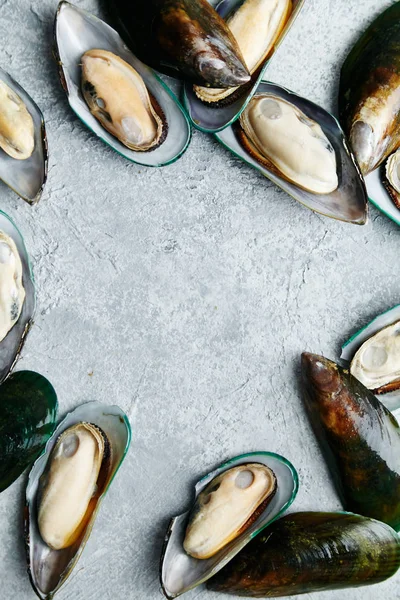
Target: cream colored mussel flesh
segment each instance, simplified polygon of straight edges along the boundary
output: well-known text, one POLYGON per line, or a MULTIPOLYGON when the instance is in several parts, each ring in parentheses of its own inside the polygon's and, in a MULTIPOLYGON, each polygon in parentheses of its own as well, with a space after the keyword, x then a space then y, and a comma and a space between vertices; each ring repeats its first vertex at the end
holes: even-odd
POLYGON ((384 328, 363 343, 356 353, 351 363, 350 370, 351 374, 364 384, 368 388, 379 394, 392 391, 400 388, 400 320, 384 328))
POLYGON ((386 163, 385 169, 385 173, 383 179, 383 183, 386 189, 397 208, 400 210, 400 149, 399 149, 389 157, 386 163))
MULTIPOLYGON (((290 16, 292 9, 292 0, 244 0, 243 4, 227 19, 227 23, 237 41, 250 74, 254 74, 271 52, 290 16)), ((239 88, 217 89, 194 86, 194 90, 197 96, 202 100, 209 103, 221 101, 233 94, 239 88)))
POLYGON ((0 80, 0 146, 10 157, 20 160, 24 160, 28 158, 32 155, 34 148, 34 125, 32 117, 21 99, 10 87, 0 80))
POLYGON ((213 556, 222 548, 248 528, 262 512, 275 493, 277 484, 275 474, 265 465, 255 463, 239 465, 224 472, 213 480, 199 495, 190 516, 183 545, 186 552, 191 556, 198 559, 206 559, 213 556))
POLYGON ((43 477, 41 494, 39 502, 38 519, 39 530, 43 540, 47 545, 56 550, 68 547, 77 541, 90 518, 95 508, 98 496, 102 493, 102 483, 105 478, 104 473, 108 464, 107 456, 109 452, 108 443, 100 429, 89 423, 81 422, 69 428, 61 434, 51 454, 49 466, 43 477))
POLYGON ((135 151, 149 151, 155 149, 164 141, 167 131, 167 125, 161 110, 158 106, 156 110, 145 84, 139 73, 130 65, 119 57, 112 53, 101 49, 93 49, 82 55, 82 92, 91 112, 100 122, 102 126, 126 146, 135 151))
POLYGON ((239 138, 243 146, 253 158, 281 177, 312 193, 319 194, 328 194, 336 190, 338 186, 337 163, 334 149, 318 123, 308 117, 294 105, 280 98, 267 94, 261 94, 254 97, 243 112, 240 118, 239 138))
POLYGON ((22 280, 22 263, 16 246, 13 240, 4 233, 0 231, 0 342, 5 338, 7 334, 19 319, 25 298, 25 291, 22 280))

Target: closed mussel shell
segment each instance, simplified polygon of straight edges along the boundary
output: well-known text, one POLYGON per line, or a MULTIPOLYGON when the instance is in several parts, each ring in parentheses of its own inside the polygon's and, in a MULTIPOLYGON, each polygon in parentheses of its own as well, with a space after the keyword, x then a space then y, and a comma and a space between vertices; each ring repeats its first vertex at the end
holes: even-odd
POLYGON ((213 590, 245 597, 281 597, 320 591, 354 587, 378 583, 394 575, 400 566, 400 540, 396 532, 387 525, 378 521, 349 513, 300 512, 285 516, 271 525, 253 540, 223 569, 208 582, 208 587, 213 590))
POLYGON ((0 492, 2 492, 18 478, 26 468, 33 464, 44 448, 46 443, 55 429, 57 414, 57 396, 52 386, 46 378, 39 374, 29 371, 19 371, 11 375, 0 386, 0 492))

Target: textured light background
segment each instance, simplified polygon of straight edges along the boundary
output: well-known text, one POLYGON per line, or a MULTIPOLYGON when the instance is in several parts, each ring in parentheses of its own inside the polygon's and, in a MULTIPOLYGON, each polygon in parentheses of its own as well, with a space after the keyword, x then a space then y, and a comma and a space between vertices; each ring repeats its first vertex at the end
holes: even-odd
MULTIPOLYGON (((52 55, 52 24, 57 4, 55 0, 0 0, 0 62, 30 93, 45 113, 50 151, 49 179, 41 202, 33 209, 0 184, 0 208, 13 217, 24 235, 33 264, 38 294, 37 318, 17 367, 37 370, 50 379, 59 395, 60 416, 86 400, 118 403, 130 416, 134 433, 130 452, 105 500, 90 540, 69 583, 59 592, 58 600, 161 600, 157 567, 167 519, 188 506, 194 481, 227 458, 252 450, 268 450, 284 454, 299 469, 301 487, 293 509, 339 510, 340 505, 303 410, 298 383, 299 354, 305 349, 337 359, 341 343, 373 316, 399 302, 399 228, 371 206, 370 221, 365 227, 344 224, 312 214, 227 152, 213 139, 195 131, 190 149, 175 165, 155 170, 129 164, 88 131, 72 113, 60 85, 52 55)), ((348 50, 375 15, 391 1, 306 0, 306 5, 269 70, 267 77, 335 111, 340 66, 348 50)), ((0 599, 33 600, 25 568, 21 520, 26 474, 0 496, 0 599)), ((399 576, 375 587, 303 596, 323 600, 393 600, 400 597, 399 576)), ((199 588, 185 596, 189 600, 216 600, 228 597, 199 588)), ((77 5, 99 13, 97 0, 84 0, 77 5)))

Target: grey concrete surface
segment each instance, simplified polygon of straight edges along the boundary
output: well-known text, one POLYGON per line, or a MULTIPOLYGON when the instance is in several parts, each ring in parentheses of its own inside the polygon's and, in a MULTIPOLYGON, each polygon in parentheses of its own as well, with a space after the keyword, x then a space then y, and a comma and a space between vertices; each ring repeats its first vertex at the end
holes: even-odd
MULTIPOLYGON (((292 510, 341 508, 303 410, 298 383, 299 354, 306 349, 338 359, 340 343, 376 314, 399 302, 399 228, 371 206, 370 221, 365 227, 344 224, 312 214, 219 146, 213 139, 195 131, 190 149, 176 164, 162 169, 146 169, 126 162, 87 130, 72 113, 62 92, 51 52, 55 0, 0 0, 0 62, 31 94, 45 113, 50 151, 50 169, 47 187, 39 206, 31 208, 0 184, 0 208, 13 217, 22 231, 32 259, 39 294, 36 320, 17 368, 35 369, 51 379, 59 396, 60 416, 86 400, 118 403, 129 414, 134 432, 130 452, 102 507, 91 538, 70 581, 58 595, 59 600, 161 600, 158 572, 159 553, 168 518, 189 505, 193 481, 227 458, 246 451, 269 450, 283 454, 294 463, 300 474, 300 491, 292 510)), ((373 17, 391 1, 307 0, 304 10, 271 66, 267 77, 335 111, 340 66, 349 48, 373 17)), ((0 600, 34 600, 25 567, 21 520, 26 474, 0 496, 0 600)), ((312 600, 394 600, 400 597, 400 576, 370 588, 304 595, 312 600)), ((221 600, 226 597, 200 588, 186 595, 187 600, 221 600)), ((77 4, 99 14, 97 0, 83 0, 77 4)))

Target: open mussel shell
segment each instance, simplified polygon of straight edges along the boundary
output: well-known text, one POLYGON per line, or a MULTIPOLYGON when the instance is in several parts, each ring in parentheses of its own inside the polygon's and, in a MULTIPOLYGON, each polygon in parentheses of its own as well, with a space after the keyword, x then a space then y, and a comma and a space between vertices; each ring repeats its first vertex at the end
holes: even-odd
POLYGON ((256 160, 241 144, 235 130, 237 123, 216 134, 218 141, 238 157, 251 166, 255 168, 299 202, 317 213, 339 220, 362 225, 367 221, 367 196, 364 182, 338 121, 324 109, 286 89, 273 83, 261 82, 257 89, 257 94, 270 94, 294 105, 308 117, 319 125, 331 144, 335 152, 339 185, 335 191, 328 194, 315 194, 301 188, 268 169, 256 160))
POLYGON ((72 412, 68 414, 60 424, 47 444, 43 453, 35 463, 30 473, 26 493, 25 526, 25 539, 28 567, 28 573, 34 590, 39 598, 50 600, 68 578, 80 556, 90 535, 99 509, 102 501, 124 459, 130 444, 131 430, 127 415, 117 406, 108 406, 93 401, 80 406, 72 412), (38 524, 38 502, 42 489, 41 477, 45 473, 53 449, 62 433, 71 427, 82 422, 89 423, 99 428, 104 433, 110 448, 110 462, 108 466, 106 480, 102 488, 103 490, 89 519, 78 540, 68 547, 61 550, 53 550, 44 542, 40 534, 38 524))
MULTIPOLYGON (((198 98, 191 84, 187 82, 184 88, 184 105, 192 123, 196 128, 206 133, 216 133, 223 130, 234 122, 240 115, 256 91, 270 62, 286 36, 298 15, 304 4, 305 0, 293 0, 291 14, 272 49, 263 62, 253 75, 250 84, 246 84, 234 92, 234 102, 223 102, 220 107, 204 102, 198 98)), ((210 3, 215 6, 218 13, 225 18, 239 7, 246 0, 211 0, 210 3)))
MULTIPOLYGON (((389 327, 395 323, 400 321, 400 304, 396 306, 373 319, 370 323, 357 332, 342 346, 341 359, 349 365, 357 352, 365 342, 370 339, 383 329, 389 327)), ((397 415, 396 411, 400 408, 400 388, 386 393, 377 395, 377 398, 391 411, 397 415)), ((399 361, 399 370, 400 368, 400 359, 399 361)))
POLYGON ((4 380, 12 369, 19 355, 28 332, 32 323, 36 305, 34 281, 29 259, 22 235, 14 223, 4 212, 0 211, 0 231, 2 231, 14 241, 22 264, 22 283, 25 290, 25 298, 20 315, 17 321, 0 343, 0 382, 4 380))
POLYGON ((298 487, 298 475, 292 464, 280 455, 266 452, 255 452, 236 457, 225 463, 199 481, 195 488, 195 500, 208 484, 222 473, 239 465, 251 463, 259 463, 266 466, 273 471, 277 482, 276 491, 265 509, 251 525, 251 526, 225 546, 216 554, 210 558, 201 560, 193 558, 186 553, 183 547, 186 529, 191 511, 185 513, 172 519, 167 530, 161 561, 161 582, 164 593, 167 598, 174 598, 203 583, 215 574, 235 556, 245 545, 269 524, 279 517, 292 503, 297 495, 298 487))
POLYGON ((41 196, 47 177, 48 155, 47 142, 44 119, 40 109, 27 93, 7 72, 0 68, 0 81, 2 81, 18 95, 25 105, 33 120, 34 132, 34 149, 32 154, 24 160, 18 160, 8 155, 7 153, 0 149, 0 179, 16 193, 27 202, 32 205, 38 202, 41 196))
POLYGON ((145 166, 161 166, 169 164, 177 160, 187 148, 191 137, 191 128, 183 110, 175 96, 154 72, 142 63, 131 53, 115 30, 93 15, 63 0, 58 7, 55 24, 55 49, 61 81, 72 109, 83 122, 101 139, 117 152, 129 160, 145 166), (90 111, 81 91, 81 58, 84 53, 95 48, 108 51, 116 55, 133 67, 141 76, 149 92, 154 98, 163 112, 168 129, 164 142, 152 151, 140 152, 129 149, 103 127, 90 111))
POLYGON ((383 581, 395 574, 400 565, 400 539, 394 530, 384 523, 352 513, 300 512, 287 515, 275 522, 249 544, 222 570, 208 582, 208 587, 213 590, 241 596, 254 597, 283 597, 319 591, 340 589, 373 584, 383 581))
POLYGON ((371 203, 390 219, 400 226, 400 211, 393 201, 384 182, 385 178, 384 165, 383 165, 372 172, 365 177, 365 182, 369 199, 371 203))
POLYGON ((23 471, 33 463, 43 450, 46 443, 55 429, 58 403, 56 394, 50 382, 40 374, 29 371, 20 371, 13 374, 0 385, 0 493, 8 487, 21 475, 23 471))

